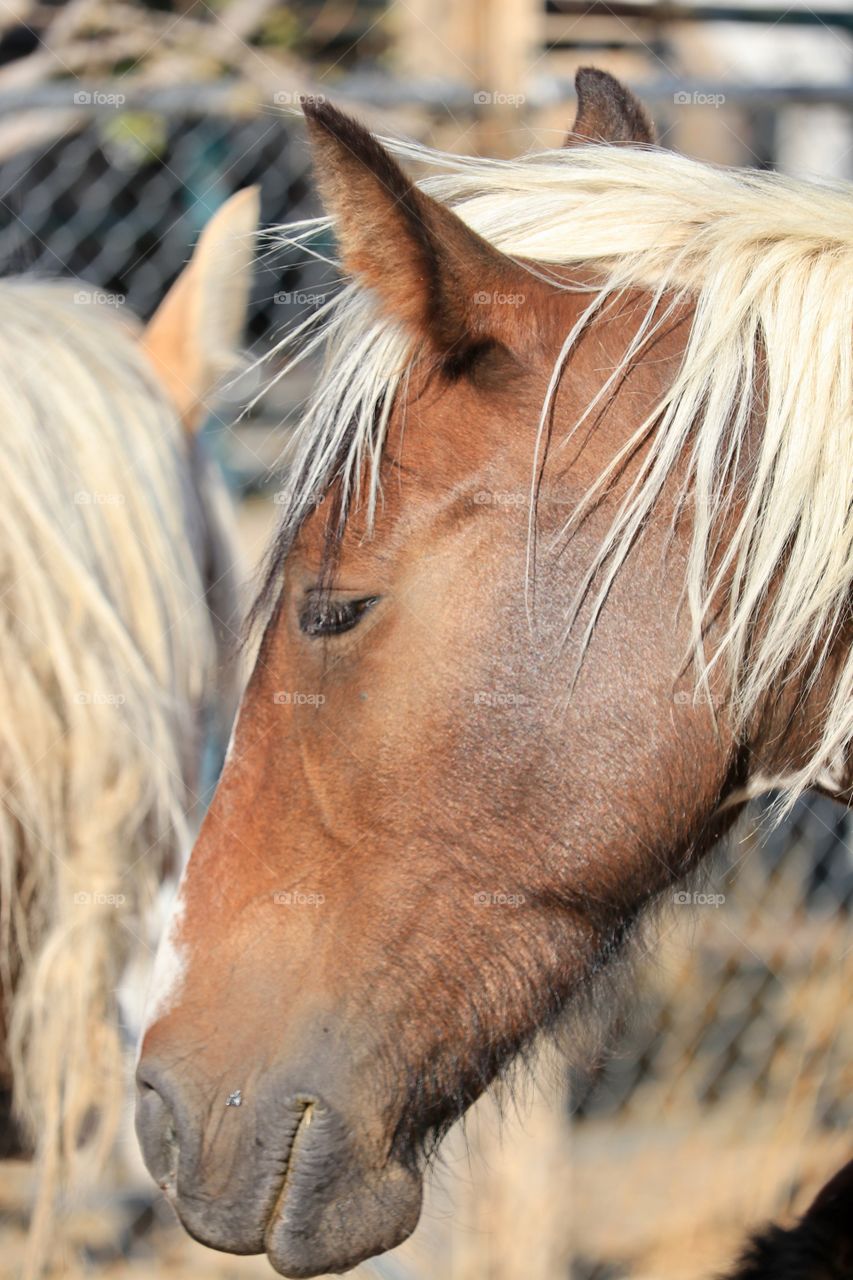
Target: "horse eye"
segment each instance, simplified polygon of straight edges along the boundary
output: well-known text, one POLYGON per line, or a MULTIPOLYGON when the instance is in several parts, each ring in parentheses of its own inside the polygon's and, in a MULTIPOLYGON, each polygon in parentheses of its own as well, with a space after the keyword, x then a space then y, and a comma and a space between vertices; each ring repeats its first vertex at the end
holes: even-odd
POLYGON ((354 628, 378 600, 378 595, 357 599, 335 600, 326 595, 317 595, 306 602, 302 609, 299 619, 300 630, 305 634, 312 637, 327 636, 341 634, 354 628))

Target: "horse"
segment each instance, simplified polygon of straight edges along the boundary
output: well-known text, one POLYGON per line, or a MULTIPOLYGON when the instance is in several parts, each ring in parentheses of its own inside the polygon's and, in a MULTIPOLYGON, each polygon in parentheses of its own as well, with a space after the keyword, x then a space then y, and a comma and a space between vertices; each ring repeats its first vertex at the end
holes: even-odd
POLYGON ((204 230, 191 261, 144 330, 115 300, 71 282, 10 279, 0 283, 0 694, 4 712, 0 734, 0 976, 0 1081, 14 1109, 5 1119, 4 1148, 33 1152, 38 1172, 27 1269, 35 1274, 44 1261, 58 1190, 100 1174, 114 1143, 125 1098, 127 1038, 115 997, 123 969, 146 944, 158 885, 178 872, 200 804, 204 742, 226 735, 236 700, 236 666, 227 660, 241 617, 240 575, 229 500, 199 431, 215 386, 235 363, 245 320, 259 198, 249 188, 224 205, 204 230))
POLYGON ((850 1161, 823 1187, 806 1212, 792 1227, 772 1225, 756 1233, 745 1248, 735 1270, 727 1280, 846 1280, 853 1272, 853 1216, 850 1211, 853 1200, 853 1161, 850 1161))
POLYGON ((849 602, 853 560, 853 289, 853 193, 848 185, 712 167, 659 148, 642 104, 603 71, 578 74, 578 115, 565 147, 508 161, 457 157, 373 135, 326 100, 303 103, 326 220, 285 233, 295 242, 334 227, 346 285, 326 304, 316 333, 295 331, 294 361, 323 347, 326 359, 290 451, 279 527, 252 615, 255 657, 218 787, 191 855, 157 957, 137 1069, 137 1131, 147 1166, 192 1237, 229 1253, 262 1253, 289 1278, 343 1271, 407 1238, 419 1219, 424 1174, 446 1130, 573 1010, 586 1023, 609 1004, 611 986, 649 912, 695 871, 753 794, 775 789, 779 814, 808 786, 850 801, 853 674, 849 602))

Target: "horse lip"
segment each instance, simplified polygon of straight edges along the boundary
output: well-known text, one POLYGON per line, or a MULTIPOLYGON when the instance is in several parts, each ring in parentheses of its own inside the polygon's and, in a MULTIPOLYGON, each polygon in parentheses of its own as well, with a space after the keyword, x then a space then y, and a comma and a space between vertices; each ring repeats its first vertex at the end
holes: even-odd
POLYGON ((263 1246, 273 1270, 286 1277, 314 1277, 350 1271, 366 1259, 395 1248, 415 1230, 421 1212, 423 1187, 422 1175, 403 1163, 387 1158, 380 1163, 364 1162, 364 1151, 354 1144, 354 1137, 342 1115, 319 1099, 309 1115, 304 1116, 293 1144, 286 1177, 264 1231, 263 1246))
POLYGON ((297 1141, 317 1104, 320 1112, 326 1111, 324 1105, 314 1097, 290 1095, 287 1099, 289 1113, 287 1117, 286 1132, 277 1134, 265 1149, 270 1176, 263 1189, 258 1187, 257 1196, 248 1199, 237 1189, 233 1192, 212 1191, 203 1185, 194 1185, 194 1165, 173 1179, 170 1170, 164 1169, 157 1182, 188 1234, 207 1247, 237 1254, 261 1254, 267 1251, 270 1232, 283 1212, 294 1158, 301 1146, 297 1141))
POLYGON ((271 1236, 284 1215, 286 1198, 291 1182, 291 1177, 300 1145, 311 1125, 315 1109, 320 1105, 315 1098, 297 1098, 303 1105, 303 1109, 291 1139, 281 1183, 267 1221, 264 1238, 264 1243, 267 1250, 271 1247, 271 1236))

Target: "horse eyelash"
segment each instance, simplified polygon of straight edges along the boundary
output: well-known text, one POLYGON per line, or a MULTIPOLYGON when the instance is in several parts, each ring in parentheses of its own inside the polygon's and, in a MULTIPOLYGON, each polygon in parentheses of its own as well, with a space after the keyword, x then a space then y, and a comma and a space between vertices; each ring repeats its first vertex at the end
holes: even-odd
POLYGON ((300 611, 299 620, 300 630, 309 637, 331 636, 345 633, 357 626, 364 616, 376 603, 379 597, 375 596, 337 601, 325 596, 309 598, 300 611))

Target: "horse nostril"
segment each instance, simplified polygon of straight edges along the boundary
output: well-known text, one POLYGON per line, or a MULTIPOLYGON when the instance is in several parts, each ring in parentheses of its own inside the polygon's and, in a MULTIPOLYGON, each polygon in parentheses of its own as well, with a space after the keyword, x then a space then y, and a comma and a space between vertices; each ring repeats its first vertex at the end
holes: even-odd
POLYGON ((171 1107, 157 1087, 143 1076, 140 1071, 137 1077, 138 1093, 136 1116, 136 1129, 145 1162, 153 1177, 163 1191, 168 1192, 175 1191, 179 1154, 179 1144, 175 1117, 171 1107))

